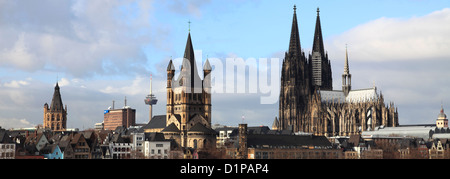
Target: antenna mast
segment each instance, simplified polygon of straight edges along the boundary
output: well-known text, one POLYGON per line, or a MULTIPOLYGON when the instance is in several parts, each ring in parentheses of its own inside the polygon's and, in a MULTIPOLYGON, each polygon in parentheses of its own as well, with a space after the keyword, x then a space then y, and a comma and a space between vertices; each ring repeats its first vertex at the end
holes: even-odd
POLYGON ((155 96, 155 95, 152 94, 152 73, 150 76, 150 87, 149 96, 148 94, 144 100, 145 104, 148 105, 149 105, 149 122, 152 118, 152 106, 157 104, 157 100, 158 101, 155 96))

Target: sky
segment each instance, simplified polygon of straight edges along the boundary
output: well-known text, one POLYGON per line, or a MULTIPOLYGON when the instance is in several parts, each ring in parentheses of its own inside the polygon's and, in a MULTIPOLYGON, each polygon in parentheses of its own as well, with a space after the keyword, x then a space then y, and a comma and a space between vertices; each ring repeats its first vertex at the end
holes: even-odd
MULTIPOLYGON (((383 94, 386 104, 392 102, 398 107, 400 124, 429 124, 434 123, 442 105, 450 110, 450 51, 450 3, 446 0, 425 1, 421 0, 343 0, 339 1, 313 0, 270 1, 266 0, 170 0, 166 1, 156 0, 62 0, 0 0, 0 126, 7 129, 11 128, 32 127, 43 122, 43 107, 46 102, 50 104, 56 82, 60 85, 63 104, 68 107, 67 128, 92 129, 95 123, 103 122, 103 111, 115 102, 115 106, 123 106, 125 96, 128 105, 137 110, 136 123, 147 123, 149 118, 144 99, 149 92, 151 73, 153 77, 153 92, 159 101, 153 108, 153 115, 164 115, 166 111, 166 70, 169 60, 182 57, 189 31, 196 51, 196 59, 200 66, 208 58, 215 62, 227 64, 227 58, 258 59, 279 59, 279 64, 266 68, 278 82, 276 70, 288 49, 294 3, 297 7, 297 15, 302 49, 307 55, 311 50, 318 7, 319 7, 325 49, 331 61, 333 76, 333 88, 339 91, 344 67, 346 43, 348 47, 350 71, 352 75, 352 89, 370 88, 375 84, 379 92, 383 94)), ((218 92, 212 94, 212 124, 235 126, 243 121, 251 126, 265 125, 270 127, 278 113, 278 101, 262 104, 261 96, 269 96, 267 90, 261 89, 261 76, 257 76, 259 89, 252 93, 248 83, 245 92, 218 92)), ((216 78, 217 89, 223 89, 222 82, 250 78, 250 73, 231 79, 229 70, 214 66, 217 75, 222 70, 224 79, 216 78)), ((255 67, 260 75, 266 70, 259 65, 255 67)), ((275 79, 273 87, 280 88, 275 79)), ((269 93, 274 96, 278 95, 276 90, 269 93)))

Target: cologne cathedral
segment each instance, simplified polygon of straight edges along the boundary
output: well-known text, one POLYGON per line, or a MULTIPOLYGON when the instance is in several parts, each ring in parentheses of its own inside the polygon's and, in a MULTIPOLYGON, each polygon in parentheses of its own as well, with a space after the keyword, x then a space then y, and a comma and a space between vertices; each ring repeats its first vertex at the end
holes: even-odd
POLYGON ((394 127, 398 126, 398 112, 393 103, 385 106, 383 94, 377 92, 377 88, 375 86, 365 89, 351 89, 351 76, 349 66, 347 49, 346 52, 344 72, 342 76, 342 90, 333 90, 331 65, 328 55, 325 51, 323 42, 319 7, 317 10, 317 16, 312 51, 307 57, 301 48, 299 31, 297 21, 296 8, 294 5, 294 12, 290 40, 289 48, 285 55, 283 62, 281 76, 281 85, 279 101, 279 119, 275 119, 273 127, 279 130, 291 129, 295 132, 303 132, 321 136, 348 136, 362 133, 362 131, 368 131, 380 126, 390 127, 394 127))

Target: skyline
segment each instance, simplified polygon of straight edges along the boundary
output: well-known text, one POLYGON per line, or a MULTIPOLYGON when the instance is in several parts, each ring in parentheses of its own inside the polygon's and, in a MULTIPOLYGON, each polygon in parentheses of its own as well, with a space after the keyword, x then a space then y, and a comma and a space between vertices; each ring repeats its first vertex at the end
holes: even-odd
MULTIPOLYGON (((195 50, 202 50, 202 56, 195 59, 217 58, 222 59, 237 57, 246 58, 282 58, 288 46, 294 4, 296 3, 302 49, 307 54, 311 49, 316 17, 316 10, 319 6, 325 46, 330 58, 333 75, 333 89, 340 89, 345 55, 345 44, 348 44, 350 71, 353 76, 353 89, 370 88, 375 84, 385 97, 386 103, 392 101, 399 110, 399 124, 411 124, 434 123, 442 103, 445 109, 450 99, 448 72, 450 52, 446 51, 450 46, 450 10, 445 1, 426 2, 420 1, 371 1, 362 3, 357 1, 334 2, 330 1, 312 2, 306 1, 278 2, 233 0, 228 3, 216 1, 168 1, 160 2, 131 0, 126 2, 102 1, 87 1, 59 2, 47 1, 33 2, 17 1, 13 2, 3 1, 0 23, 0 94, 0 124, 3 128, 18 127, 30 127, 42 123, 43 105, 50 102, 56 81, 60 84, 63 103, 68 106, 68 128, 93 128, 94 123, 103 122, 103 110, 108 108, 114 99, 117 106, 123 105, 123 98, 127 96, 127 104, 136 110, 136 123, 148 123, 148 108, 143 101, 149 90, 149 76, 153 73, 153 90, 159 101, 152 111, 154 115, 165 115, 166 93, 166 69, 169 59, 182 56, 189 28, 188 21, 192 21, 190 29, 195 50)), ((278 112, 278 104, 260 104, 260 93, 246 94, 224 93, 212 95, 212 124, 237 125, 243 116, 249 125, 271 125, 278 112)))

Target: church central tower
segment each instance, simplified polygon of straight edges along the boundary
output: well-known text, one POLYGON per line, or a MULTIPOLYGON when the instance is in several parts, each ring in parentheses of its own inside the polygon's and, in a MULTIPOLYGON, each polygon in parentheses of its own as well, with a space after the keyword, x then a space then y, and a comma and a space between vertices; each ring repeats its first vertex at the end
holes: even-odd
POLYGON ((175 74, 175 67, 171 59, 167 68, 167 99, 166 128, 162 131, 167 139, 174 139, 178 143, 180 147, 204 148, 213 147, 215 146, 215 131, 211 129, 211 79, 210 75, 212 68, 207 58, 203 68, 203 81, 199 76, 196 65, 194 53, 194 50, 191 39, 191 35, 189 32, 181 68, 180 73, 177 79, 174 78, 175 74))
POLYGON ((44 104, 44 114, 43 127, 49 129, 53 131, 65 131, 66 129, 67 117, 67 107, 66 105, 64 110, 60 92, 60 88, 58 84, 59 83, 56 83, 52 100, 50 107, 49 107, 47 103, 44 104))

